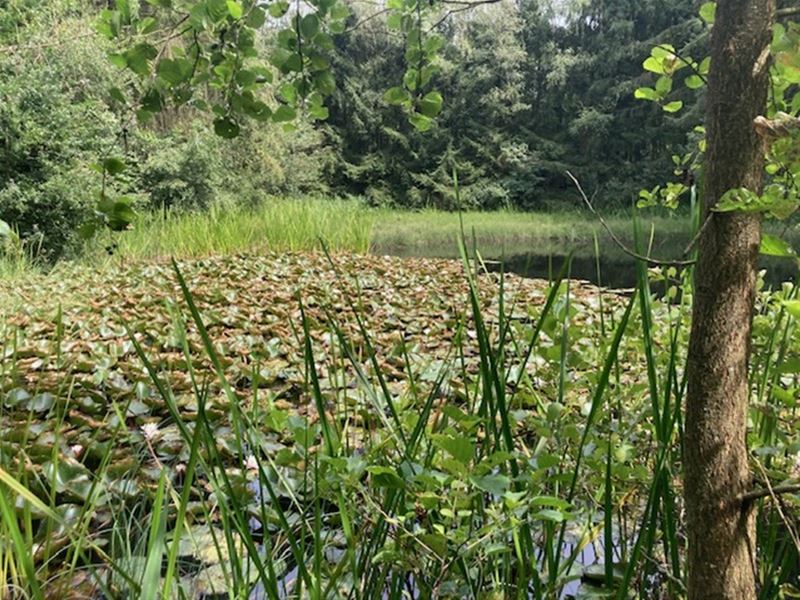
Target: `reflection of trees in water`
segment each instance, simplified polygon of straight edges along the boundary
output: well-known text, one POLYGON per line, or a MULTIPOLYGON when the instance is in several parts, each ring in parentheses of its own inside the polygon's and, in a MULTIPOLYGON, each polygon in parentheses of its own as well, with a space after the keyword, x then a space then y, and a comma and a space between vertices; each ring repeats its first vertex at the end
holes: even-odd
MULTIPOLYGON (((571 271, 572 278, 585 280, 611 288, 632 288, 636 281, 635 261, 623 253, 614 253, 610 256, 604 255, 601 247, 599 282, 595 256, 573 255, 571 271)), ((567 255, 563 254, 546 256, 534 253, 527 253, 507 257, 504 261, 506 271, 528 277, 547 278, 552 273, 556 273, 567 255)), ((798 266, 791 260, 762 256, 760 262, 761 268, 767 270, 764 277, 766 285, 774 288, 779 286, 785 281, 792 281, 798 276, 798 266)))
MULTIPOLYGON (((546 278, 552 273, 557 273, 568 252, 572 252, 572 278, 598 283, 597 266, 593 240, 570 242, 560 239, 538 242, 533 249, 528 244, 500 247, 486 247, 479 244, 480 255, 487 260, 504 262, 506 271, 527 277, 546 278)), ((631 288, 636 284, 635 261, 608 238, 600 238, 598 244, 600 252, 600 284, 610 288, 631 288)), ((459 258, 455 244, 438 244, 410 247, 398 247, 384 246, 373 248, 374 253, 404 256, 459 258)), ((765 282, 770 287, 778 287, 785 281, 792 281, 798 276, 798 268, 793 260, 774 257, 760 256, 761 269, 766 269, 765 282)), ((656 235, 651 245, 646 235, 648 252, 652 256, 666 260, 680 258, 690 239, 687 234, 656 235)), ((800 240, 789 240, 796 247, 800 247, 800 240)), ((634 246, 633 239, 624 239, 625 243, 634 246)), ((490 269, 499 269, 499 265, 488 265, 490 269)))

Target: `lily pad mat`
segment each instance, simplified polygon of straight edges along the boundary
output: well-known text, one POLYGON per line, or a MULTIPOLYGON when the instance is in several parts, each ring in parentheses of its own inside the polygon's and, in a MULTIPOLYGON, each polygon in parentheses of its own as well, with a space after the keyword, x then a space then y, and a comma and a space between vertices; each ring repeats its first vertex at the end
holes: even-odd
MULTIPOLYGON (((113 454, 107 474, 109 502, 121 502, 154 487, 162 464, 180 470, 188 451, 144 369, 125 328, 126 322, 173 391, 186 421, 197 418, 197 403, 180 334, 185 328, 196 378, 209 388, 208 414, 215 419, 219 447, 235 465, 233 435, 227 416, 227 403, 186 307, 171 263, 142 262, 99 271, 80 267, 29 280, 24 286, 0 283, 0 336, 2 340, 0 452, 13 471, 21 462, 55 486, 63 512, 71 511, 86 498, 94 470, 108 450, 113 454)), ((458 402, 470 377, 478 372, 478 350, 471 319, 464 268, 460 261, 398 258, 340 254, 331 261, 322 254, 297 253, 215 257, 179 263, 242 407, 280 410, 315 419, 315 409, 307 391, 302 343, 301 302, 309 319, 317 369, 332 413, 361 392, 354 370, 343 357, 332 324, 342 329, 371 374, 356 316, 361 318, 375 348, 390 390, 401 406, 408 402, 411 370, 417 387, 430 387, 443 369, 448 369, 448 399, 458 402), (465 326, 461 340, 462 355, 457 357, 453 345, 461 323, 465 326)), ((603 345, 598 338, 600 289, 571 281, 569 305, 562 299, 527 370, 545 404, 556 397, 554 373, 558 364, 557 312, 568 310, 585 337, 577 340, 579 360, 571 365, 572 401, 583 400, 603 345)), ((506 275, 504 308, 524 337, 544 304, 548 283, 506 275)), ((479 277, 484 319, 497 321, 499 276, 484 274, 479 277)), ((266 440, 278 450, 290 442, 277 436, 266 440)), ((619 308, 618 298, 605 294, 606 309, 619 308)), ((98 514, 98 528, 113 516, 98 514)), ((512 386, 521 376, 517 372, 509 381, 512 386)))

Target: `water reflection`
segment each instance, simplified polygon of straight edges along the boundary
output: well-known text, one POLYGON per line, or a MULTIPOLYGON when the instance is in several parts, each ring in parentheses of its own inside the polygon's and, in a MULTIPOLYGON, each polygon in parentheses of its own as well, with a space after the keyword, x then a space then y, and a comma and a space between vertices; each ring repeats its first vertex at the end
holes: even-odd
MULTIPOLYGON (((609 239, 599 239, 599 275, 598 262, 592 241, 568 242, 561 240, 544 240, 533 249, 529 246, 517 247, 488 247, 478 246, 489 270, 499 270, 501 262, 505 271, 526 277, 547 279, 557 272, 571 250, 572 254, 571 277, 615 289, 626 289, 634 287, 636 282, 636 261, 624 252, 609 239)), ((455 240, 449 244, 402 246, 377 246, 371 249, 373 254, 406 257, 446 258, 459 259, 458 245, 455 240)), ((777 288, 785 281, 794 281, 798 275, 798 266, 794 260, 767 256, 760 256, 759 267, 766 270, 765 283, 768 287, 777 288)), ((666 235, 654 240, 649 254, 666 260, 679 258, 689 242, 688 236, 680 235, 666 235)))

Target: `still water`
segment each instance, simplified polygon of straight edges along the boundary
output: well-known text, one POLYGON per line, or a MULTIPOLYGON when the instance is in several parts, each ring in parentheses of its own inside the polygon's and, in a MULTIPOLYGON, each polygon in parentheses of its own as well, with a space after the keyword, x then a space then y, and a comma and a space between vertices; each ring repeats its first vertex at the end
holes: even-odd
MULTIPOLYGON (((609 239, 601 239, 599 245, 599 267, 592 242, 560 243, 556 240, 539 244, 536 248, 522 247, 490 248, 480 254, 490 270, 499 270, 501 266, 507 272, 530 278, 548 278, 558 272, 563 262, 572 250, 571 277, 614 289, 628 289, 634 287, 636 282, 636 261, 626 254, 609 239)), ((452 245, 420 246, 377 246, 370 251, 374 254, 407 257, 448 258, 460 258, 455 240, 452 245)), ((767 286, 776 288, 786 281, 795 281, 798 275, 797 263, 790 259, 760 256, 760 268, 765 270, 764 281, 767 286)), ((666 260, 673 260, 680 257, 689 240, 684 236, 663 236, 654 243, 649 254, 654 257, 666 260)))

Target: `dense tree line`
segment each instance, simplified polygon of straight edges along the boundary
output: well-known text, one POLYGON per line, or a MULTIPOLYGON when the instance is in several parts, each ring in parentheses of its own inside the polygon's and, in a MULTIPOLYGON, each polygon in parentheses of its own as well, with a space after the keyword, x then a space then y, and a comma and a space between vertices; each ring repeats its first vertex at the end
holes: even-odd
MULTIPOLYGON (((129 169, 113 183, 142 207, 155 210, 200 209, 221 198, 254 203, 268 193, 326 193, 364 197, 370 204, 457 209, 453 172, 459 173, 461 208, 555 209, 576 205, 564 171, 575 171, 588 189, 598 190, 597 204, 607 209, 630 206, 640 190, 664 180, 671 168, 670 155, 683 153, 694 125, 701 120, 701 104, 691 97, 680 117, 665 115, 656 104, 634 100, 633 91, 648 80, 640 65, 652 46, 666 38, 700 56, 705 52, 702 25, 691 0, 608 1, 604 0, 503 0, 466 11, 453 10, 446 18, 426 25, 429 37, 440 44, 433 82, 444 98, 442 111, 428 132, 416 131, 400 108, 387 104, 384 92, 402 81, 406 70, 403 37, 387 26, 387 12, 378 5, 352 2, 346 30, 337 36, 331 57, 336 90, 328 101, 329 119, 313 123, 301 119, 291 126, 253 121, 243 128, 243 136, 230 142, 213 135, 210 124, 187 107, 165 111, 146 124, 137 124, 111 90, 124 86, 127 75, 108 60, 109 44, 96 31, 97 16, 107 2, 13 0, 0 9, 0 214, 33 246, 40 245, 51 258, 70 253, 80 245, 75 233, 91 211, 103 179, 90 166, 109 153, 124 155, 129 169)), ((267 27, 259 43, 270 46, 274 33, 267 27)))
POLYGON ((701 121, 702 109, 697 101, 679 117, 668 117, 656 106, 635 100, 633 91, 646 81, 641 64, 653 45, 668 37, 697 55, 704 53, 703 27, 690 0, 674 0, 566 2, 525 0, 488 5, 447 19, 436 28, 444 43, 436 85, 446 99, 435 129, 420 134, 404 122, 399 109, 385 107, 383 92, 404 76, 403 39, 387 30, 385 21, 357 11, 353 22, 363 22, 338 39, 336 74, 341 83, 334 97, 328 129, 340 165, 331 176, 335 189, 366 196, 374 203, 455 208, 451 171, 457 168, 462 186, 462 201, 466 206, 485 208, 512 207, 521 209, 562 207, 575 201, 563 172, 572 169, 590 189, 598 189, 598 202, 606 206, 629 206, 641 188, 653 186, 670 173, 670 155, 683 152, 691 127, 701 121))

